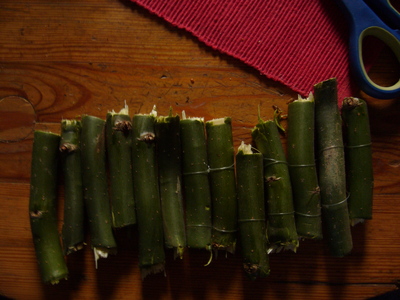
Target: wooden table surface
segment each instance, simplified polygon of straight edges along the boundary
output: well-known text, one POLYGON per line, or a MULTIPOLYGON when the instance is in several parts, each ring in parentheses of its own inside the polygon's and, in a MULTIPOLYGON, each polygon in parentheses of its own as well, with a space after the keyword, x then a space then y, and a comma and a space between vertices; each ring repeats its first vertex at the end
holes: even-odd
MULTIPOLYGON (((167 114, 170 106, 178 114, 184 109, 189 116, 202 116, 206 119, 227 116, 232 116, 235 147, 242 141, 251 142, 250 129, 257 123, 257 109, 260 105, 264 119, 272 117, 272 104, 287 110, 287 101, 297 96, 293 91, 260 75, 257 71, 234 59, 212 50, 184 31, 173 27, 127 0, 1 0, 0 8, 0 128, 0 294, 15 299, 302 299, 364 299, 393 290, 400 279, 400 201, 400 152, 399 148, 400 114, 400 101, 394 99, 383 101, 364 96, 369 103, 373 144, 373 163, 375 178, 373 220, 352 228, 354 244, 353 252, 345 258, 332 258, 323 241, 302 241, 297 253, 283 253, 270 255, 271 273, 269 277, 251 282, 243 274, 240 250, 234 255, 221 256, 205 267, 209 255, 200 251, 187 251, 182 260, 174 260, 172 253, 167 251, 166 273, 149 277, 142 281, 138 267, 136 234, 118 233, 119 254, 99 261, 99 267, 96 271, 90 246, 68 258, 70 278, 54 286, 43 285, 40 281, 30 230, 28 211, 30 170, 33 129, 42 129, 58 132, 61 118, 74 118, 85 113, 104 118, 108 110, 122 108, 125 99, 132 113, 148 113, 155 103, 160 114, 167 114)), ((372 75, 376 81, 387 83, 398 75, 398 65, 394 66, 389 55, 383 55, 372 75)), ((60 213, 62 208, 62 185, 60 191, 60 213)))

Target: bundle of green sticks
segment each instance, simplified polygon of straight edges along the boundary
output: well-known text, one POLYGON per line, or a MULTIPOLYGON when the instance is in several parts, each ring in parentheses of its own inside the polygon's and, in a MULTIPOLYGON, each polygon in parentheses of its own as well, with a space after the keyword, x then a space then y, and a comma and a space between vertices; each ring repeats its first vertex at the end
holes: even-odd
POLYGON ((166 248, 173 249, 175 257, 182 258, 186 248, 203 249, 210 252, 210 260, 219 251, 235 252, 236 241, 240 242, 244 270, 250 279, 265 277, 270 273, 268 254, 288 250, 296 251, 302 239, 322 239, 322 229, 325 225, 325 239, 333 256, 341 257, 351 252, 352 246, 351 226, 372 217, 373 176, 370 132, 366 101, 352 97, 344 99, 341 112, 337 104, 337 84, 334 78, 317 84, 307 99, 300 98, 288 104, 287 123, 287 150, 283 147, 280 131, 285 130, 280 124, 281 112, 277 109, 273 119, 266 121, 261 119, 251 132, 253 144, 242 143, 235 152, 233 144, 231 118, 227 117, 206 121, 202 118, 188 118, 183 111, 181 119, 178 115, 158 116, 155 107, 150 114, 137 114, 130 118, 127 105, 120 111, 107 113, 106 119, 85 115, 79 120, 61 120, 61 135, 35 130, 32 157, 30 204, 29 208, 32 234, 42 281, 54 284, 69 276, 65 256, 84 247, 84 223, 89 225, 90 245, 94 253, 96 268, 98 259, 116 253, 117 245, 114 235, 116 229, 137 225, 139 262, 142 277, 164 271, 166 248), (64 216, 61 237, 57 229, 57 181, 59 169, 63 171, 64 197, 64 216))

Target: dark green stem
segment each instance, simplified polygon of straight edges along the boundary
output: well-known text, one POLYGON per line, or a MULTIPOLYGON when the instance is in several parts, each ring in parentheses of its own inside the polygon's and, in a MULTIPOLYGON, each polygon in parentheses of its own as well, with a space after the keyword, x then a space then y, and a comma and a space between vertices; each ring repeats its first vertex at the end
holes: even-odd
POLYGON ((139 236, 139 265, 143 278, 150 274, 156 273, 164 271, 165 261, 163 229, 161 207, 158 181, 158 177, 156 153, 155 133, 154 129, 155 117, 152 114, 148 115, 135 115, 133 118, 133 127, 132 132, 133 138, 132 151, 133 173, 134 193, 137 211, 137 220, 139 236))
POLYGON ((298 236, 296 231, 292 191, 287 163, 277 126, 274 120, 262 121, 261 119, 252 132, 252 136, 258 150, 263 154, 264 160, 264 176, 266 192, 267 214, 268 218, 267 227, 267 235, 270 243, 269 252, 278 252, 285 249, 296 251, 298 244, 298 236))
POLYGON ((57 194, 57 178, 59 154, 59 149, 60 136, 55 134, 35 130, 32 155, 30 191, 29 209, 31 230, 42 281, 45 283, 57 284, 61 279, 66 279, 68 275, 67 265, 65 261, 57 227, 57 214, 56 210, 57 194))
POLYGON ((235 181, 234 162, 234 153, 231 122, 231 118, 220 118, 206 122, 206 130, 208 139, 207 148, 210 171, 210 181, 212 201, 213 243, 214 249, 226 250, 233 253, 236 245, 237 217, 236 185, 235 181))
POLYGON ((350 97, 344 99, 342 107, 342 115, 344 123, 345 135, 345 154, 347 181, 347 187, 349 195, 348 203, 349 211, 349 216, 353 225, 363 220, 372 218, 373 190, 374 185, 372 161, 371 136, 370 131, 368 111, 367 105, 365 101, 357 98, 350 97))
POLYGON ((201 118, 191 118, 189 119, 184 119, 180 121, 182 148, 183 189, 186 202, 186 223, 187 241, 188 247, 211 250, 211 230, 212 226, 211 203, 211 199, 208 172, 208 164, 206 142, 204 122, 201 118))
POLYGON ((77 120, 61 120, 61 133, 60 150, 62 154, 62 160, 64 184, 64 222, 62 232, 62 237, 65 254, 69 254, 77 251, 83 248, 84 244, 84 208, 83 187, 82 178, 81 155, 80 139, 81 135, 81 122, 77 120))
POLYGON ((105 121, 99 118, 93 116, 85 115, 82 119, 82 133, 81 137, 82 159, 83 178, 85 205, 87 213, 90 233, 91 243, 95 256, 96 268, 97 266, 97 261, 99 257, 107 257, 109 253, 115 253, 117 247, 112 228, 110 204, 108 194, 108 189, 106 169, 105 138, 105 121))
POLYGON ((184 250, 186 246, 186 236, 184 212, 182 195, 181 154, 180 127, 180 119, 178 115, 175 116, 161 117, 157 117, 155 125, 155 132, 157 139, 157 158, 159 173, 159 181, 165 243, 167 248, 173 248, 175 252, 175 256, 182 258, 184 250))
POLYGON ((315 110, 313 97, 311 93, 309 99, 299 99, 289 104, 288 109, 288 125, 287 146, 289 169, 293 193, 293 198, 296 214, 296 226, 298 234, 301 238, 322 239, 322 227, 320 197, 320 191, 316 168, 314 149, 314 126, 315 122, 314 113, 315 110))
POLYGON ((113 227, 120 228, 132 225, 136 223, 136 216, 133 190, 132 167, 132 157, 131 153, 132 145, 132 123, 128 113, 128 108, 126 107, 118 113, 112 112, 107 113, 106 125, 107 156, 108 160, 110 184, 111 198, 111 208, 113 227))
POLYGON ((337 80, 334 78, 318 83, 314 88, 316 124, 316 137, 318 164, 318 173, 321 196, 321 203, 323 210, 323 221, 326 227, 328 246, 333 256, 342 257, 349 253, 352 248, 352 240, 347 202, 345 166, 342 131, 342 123, 338 107, 337 90, 337 80))
POLYGON ((238 212, 239 234, 240 237, 244 269, 249 278, 253 279, 265 277, 270 273, 269 261, 267 253, 267 239, 265 235, 266 229, 264 194, 263 167, 263 157, 261 153, 252 153, 250 145, 246 145, 242 143, 238 150, 236 157, 237 187, 238 195, 238 212))

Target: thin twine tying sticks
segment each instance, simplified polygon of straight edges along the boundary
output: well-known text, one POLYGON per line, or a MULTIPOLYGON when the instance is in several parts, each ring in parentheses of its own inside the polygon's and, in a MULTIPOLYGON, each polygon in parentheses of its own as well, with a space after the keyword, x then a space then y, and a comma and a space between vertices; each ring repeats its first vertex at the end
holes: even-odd
POLYGON ((309 214, 297 212, 294 213, 297 215, 308 217, 313 217, 317 218, 315 217, 320 217, 321 215, 321 213, 317 214, 309 214))
POLYGON ((320 154, 328 150, 334 149, 337 148, 342 148, 343 150, 344 146, 338 145, 332 145, 334 146, 329 146, 325 148, 320 150, 319 152, 320 154))
POLYGON ((266 167, 276 164, 284 164, 288 165, 287 161, 272 159, 274 158, 265 158, 264 156, 264 161, 268 161, 271 163, 268 163, 264 164, 264 167, 266 167))
POLYGON ((232 165, 224 167, 216 168, 209 168, 211 167, 207 165, 207 169, 203 170, 204 171, 187 172, 183 173, 184 176, 191 175, 208 174, 212 172, 221 171, 225 170, 234 169, 234 164, 232 164, 232 165))
POLYGON ((212 226, 203 224, 191 224, 189 225, 189 224, 185 226, 187 227, 201 227, 212 228, 212 226))
POLYGON ((357 145, 347 146, 346 144, 345 148, 349 149, 358 148, 368 147, 372 145, 372 143, 366 143, 368 144, 363 144, 357 145))
POLYGON ((295 211, 291 211, 293 212, 288 212, 274 213, 270 213, 266 214, 269 216, 278 216, 287 215, 291 215, 295 213, 295 211))
POLYGON ((290 164, 287 166, 295 168, 300 167, 314 167, 317 165, 314 163, 312 164, 290 164))
POLYGON ((322 208, 328 209, 333 207, 338 206, 342 204, 346 203, 350 196, 350 193, 348 193, 347 197, 343 200, 336 203, 330 204, 322 204, 322 208))
POLYGON ((238 219, 239 224, 240 223, 249 222, 264 222, 267 220, 263 219, 238 219))
POLYGON ((228 233, 232 233, 237 232, 237 229, 230 230, 215 228, 217 227, 212 227, 213 229, 219 232, 228 233))

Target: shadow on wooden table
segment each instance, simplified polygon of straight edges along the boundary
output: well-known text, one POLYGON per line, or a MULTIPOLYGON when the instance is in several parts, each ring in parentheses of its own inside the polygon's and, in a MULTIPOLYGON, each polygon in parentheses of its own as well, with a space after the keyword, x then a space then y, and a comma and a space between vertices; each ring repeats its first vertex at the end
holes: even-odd
POLYGON ((135 238, 135 227, 129 227, 127 228, 121 229, 114 231, 116 240, 118 245, 118 253, 115 255, 111 255, 105 260, 100 259, 98 262, 98 268, 96 271, 96 279, 99 299, 111 299, 122 282, 126 283, 126 280, 137 266, 137 242, 135 238), (102 262, 104 262, 104 266, 102 266, 102 262))
POLYGON ((363 261, 365 257, 365 239, 366 231, 365 224, 358 224, 352 228, 353 248, 350 254, 349 254, 344 257, 334 257, 330 255, 329 251, 326 246, 325 267, 327 271, 327 276, 328 280, 327 285, 330 291, 331 299, 343 299, 346 294, 346 289, 352 285, 364 284, 360 282, 351 282, 348 277, 348 272, 351 270, 357 270, 357 267, 363 265, 363 261))
POLYGON ((69 271, 68 280, 64 280, 60 281, 57 285, 48 285, 42 284, 41 286, 43 290, 44 299, 48 299, 49 300, 57 298, 60 299, 72 299, 74 291, 78 291, 85 282, 85 258, 86 254, 82 250, 75 253, 68 255, 67 261, 68 271, 69 271))

